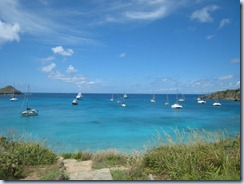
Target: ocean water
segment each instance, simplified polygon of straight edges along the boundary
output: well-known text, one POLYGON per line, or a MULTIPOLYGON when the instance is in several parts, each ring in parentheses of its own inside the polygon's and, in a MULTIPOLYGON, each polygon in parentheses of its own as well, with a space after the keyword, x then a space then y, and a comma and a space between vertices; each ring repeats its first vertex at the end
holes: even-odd
POLYGON ((45 140, 45 144, 57 153, 66 152, 83 151, 85 150, 95 152, 100 150, 115 149, 121 152, 130 152, 134 150, 145 151, 145 147, 150 147, 155 143, 158 133, 166 132, 173 136, 173 130, 177 129, 180 131, 190 128, 204 129, 210 131, 216 131, 227 130, 230 137, 234 137, 240 133, 240 102, 221 100, 218 101, 223 105, 219 107, 213 106, 214 100, 207 100, 207 104, 198 104, 196 99, 199 95, 185 95, 185 102, 182 101, 183 109, 171 109, 171 105, 176 101, 176 95, 169 95, 169 105, 165 106, 166 95, 156 95, 156 103, 150 103, 151 94, 128 94, 127 105, 125 108, 116 103, 117 99, 117 94, 114 95, 114 102, 110 102, 111 94, 84 94, 84 99, 79 101, 78 106, 73 106, 71 103, 76 94, 63 94, 34 93, 29 96, 29 107, 37 108, 39 112, 38 116, 28 117, 22 117, 20 114, 23 101, 24 95, 16 96, 19 100, 15 102, 11 102, 8 95, 0 95, 0 135, 6 135, 11 129, 18 133, 24 133, 30 135, 34 139, 45 140))

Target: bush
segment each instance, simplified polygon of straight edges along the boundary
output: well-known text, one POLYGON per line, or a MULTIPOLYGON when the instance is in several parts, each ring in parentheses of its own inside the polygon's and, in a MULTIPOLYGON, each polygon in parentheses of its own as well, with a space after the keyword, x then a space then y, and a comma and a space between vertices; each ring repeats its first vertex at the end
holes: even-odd
POLYGON ((23 169, 25 165, 34 165, 47 164, 51 164, 55 163, 56 159, 56 154, 44 146, 39 143, 31 142, 14 141, 11 137, 1 137, 0 140, 0 179, 6 180, 17 179, 23 177, 23 169))

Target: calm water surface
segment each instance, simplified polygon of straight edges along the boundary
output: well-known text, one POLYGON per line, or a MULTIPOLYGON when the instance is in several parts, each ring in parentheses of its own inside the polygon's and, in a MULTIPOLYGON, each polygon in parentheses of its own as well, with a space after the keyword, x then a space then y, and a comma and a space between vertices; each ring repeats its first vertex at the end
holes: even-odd
POLYGON ((34 138, 47 140, 46 145, 57 152, 71 152, 81 150, 96 151, 114 148, 122 152, 130 152, 134 150, 144 150, 144 147, 153 143, 158 132, 165 131, 172 135, 172 129, 186 130, 189 128, 205 129, 210 131, 227 130, 231 138, 240 133, 240 102, 220 100, 222 106, 216 107, 212 105, 215 100, 207 100, 207 104, 199 104, 195 101, 198 95, 185 95, 186 101, 181 103, 183 109, 179 110, 171 109, 171 105, 175 102, 176 95, 169 95, 169 105, 165 106, 166 95, 156 95, 156 103, 150 103, 151 95, 128 94, 128 99, 126 100, 127 106, 124 108, 117 104, 117 94, 114 95, 114 102, 110 102, 111 94, 84 94, 84 99, 79 101, 78 106, 73 106, 71 103, 76 94, 59 94, 33 93, 29 98, 29 106, 38 109, 40 115, 31 117, 22 117, 20 114, 24 96, 22 95, 16 97, 20 100, 15 102, 11 102, 8 95, 0 95, 0 134, 6 134, 10 128, 20 133, 23 132, 29 134, 34 138))

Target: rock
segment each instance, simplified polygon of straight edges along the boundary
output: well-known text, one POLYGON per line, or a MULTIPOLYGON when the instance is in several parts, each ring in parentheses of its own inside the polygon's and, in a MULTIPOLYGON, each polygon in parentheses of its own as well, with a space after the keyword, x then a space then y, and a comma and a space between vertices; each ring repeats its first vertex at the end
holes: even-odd
POLYGON ((18 90, 11 86, 7 86, 5 87, 0 89, 0 94, 13 94, 14 91, 14 94, 21 94, 21 91, 18 90))

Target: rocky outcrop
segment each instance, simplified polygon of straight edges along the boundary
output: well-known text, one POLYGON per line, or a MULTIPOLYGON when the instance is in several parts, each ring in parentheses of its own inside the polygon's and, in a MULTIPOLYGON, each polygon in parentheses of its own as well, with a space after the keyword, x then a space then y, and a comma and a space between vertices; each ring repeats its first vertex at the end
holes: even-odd
POLYGON ((14 94, 21 94, 21 91, 20 91, 16 89, 12 86, 7 86, 5 87, 0 89, 0 94, 13 94, 14 91, 14 94))
POLYGON ((213 93, 209 95, 204 96, 203 98, 210 99, 220 99, 229 100, 240 101, 241 95, 240 89, 234 89, 236 90, 232 90, 218 91, 213 93))

